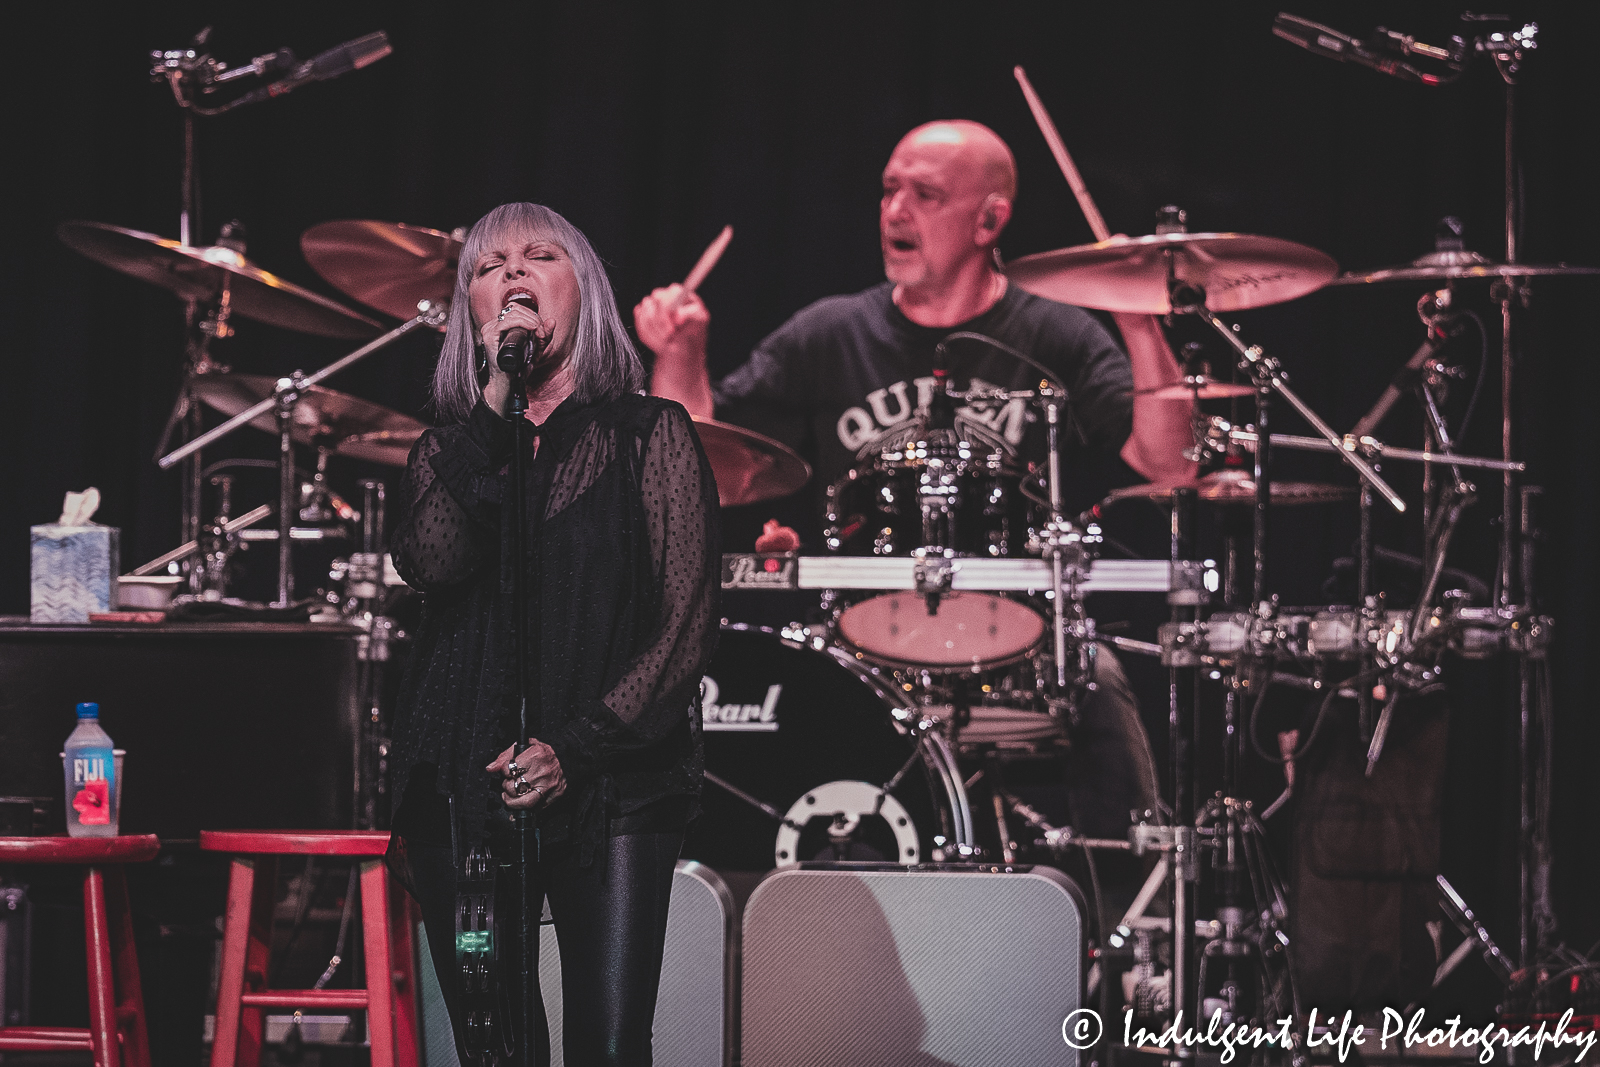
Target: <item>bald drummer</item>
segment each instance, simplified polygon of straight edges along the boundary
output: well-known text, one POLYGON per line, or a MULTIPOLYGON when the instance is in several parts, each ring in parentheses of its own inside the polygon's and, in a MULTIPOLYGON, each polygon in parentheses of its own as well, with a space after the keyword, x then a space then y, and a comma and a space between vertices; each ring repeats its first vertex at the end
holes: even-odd
MULTIPOLYGON (((886 281, 859 293, 825 298, 801 310, 758 345, 745 363, 713 385, 706 370, 709 312, 698 296, 675 285, 652 292, 633 310, 638 337, 656 356, 651 391, 679 401, 692 413, 749 426, 796 448, 814 465, 816 486, 827 486, 894 443, 915 438, 927 417, 935 345, 954 331, 973 331, 1003 341, 1051 367, 1069 389, 1073 432, 1066 469, 1080 490, 1068 500, 1086 508, 1112 485, 1188 478, 1195 468, 1181 453, 1191 445, 1190 404, 1132 394, 1180 380, 1182 373, 1153 316, 1115 315, 1127 352, 1087 311, 1022 292, 999 269, 998 241, 1012 215, 1018 181, 1013 155, 1000 136, 977 122, 954 120, 920 125, 898 142, 883 172, 879 233, 886 281)), ((1157 795, 1154 759, 1116 656, 1101 648, 1095 690, 1085 704, 1069 771, 1073 823, 1080 832, 1113 837, 1126 831, 1129 809, 1153 808, 1157 795)), ((1044 459, 1043 431, 1021 400, 1001 410, 957 411, 964 435, 1020 464, 1044 459)), ((952 349, 954 376, 979 386, 1024 389, 1037 383, 1038 373, 990 346, 966 342, 952 349)))

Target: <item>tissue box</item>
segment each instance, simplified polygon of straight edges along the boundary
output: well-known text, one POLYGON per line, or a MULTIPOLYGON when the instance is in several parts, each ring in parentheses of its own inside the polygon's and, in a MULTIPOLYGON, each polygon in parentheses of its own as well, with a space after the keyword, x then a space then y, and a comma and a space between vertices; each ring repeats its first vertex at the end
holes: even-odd
POLYGON ((116 578, 119 567, 119 529, 92 523, 84 526, 43 525, 31 527, 31 621, 35 623, 87 623, 91 614, 115 610, 116 578))

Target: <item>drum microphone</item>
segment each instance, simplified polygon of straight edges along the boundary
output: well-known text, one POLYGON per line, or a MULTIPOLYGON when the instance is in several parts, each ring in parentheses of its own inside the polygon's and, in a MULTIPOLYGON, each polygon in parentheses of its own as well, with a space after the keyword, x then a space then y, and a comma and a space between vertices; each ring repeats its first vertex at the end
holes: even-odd
POLYGON ((955 407, 950 392, 950 370, 947 347, 943 341, 934 348, 932 374, 935 380, 935 387, 929 401, 927 429, 953 429, 955 422, 955 407))
POLYGON ((1423 71, 1391 55, 1381 54, 1388 49, 1404 54, 1415 54, 1452 63, 1458 59, 1448 50, 1420 43, 1409 37, 1379 27, 1374 42, 1366 43, 1326 26, 1286 12, 1280 12, 1275 18, 1272 32, 1279 37, 1323 57, 1362 66, 1412 82, 1428 85, 1440 85, 1446 80, 1423 71))
POLYGON ((224 110, 279 97, 308 82, 327 80, 370 65, 390 54, 393 50, 385 31, 378 31, 329 49, 302 63, 287 76, 271 84, 251 91, 228 103, 224 110))

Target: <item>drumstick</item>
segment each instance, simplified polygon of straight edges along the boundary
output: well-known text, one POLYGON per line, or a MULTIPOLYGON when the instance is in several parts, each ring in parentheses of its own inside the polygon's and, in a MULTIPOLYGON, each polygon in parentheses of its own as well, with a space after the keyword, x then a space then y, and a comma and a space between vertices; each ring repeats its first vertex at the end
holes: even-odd
POLYGON ((732 225, 726 225, 705 250, 682 284, 685 293, 694 293, 715 266, 730 242, 733 234, 732 225))
POLYGON ((1097 241, 1105 241, 1112 235, 1088 191, 1051 118, 1032 86, 1022 66, 1014 67, 1014 74, 1042 133, 1089 223, 1097 241))

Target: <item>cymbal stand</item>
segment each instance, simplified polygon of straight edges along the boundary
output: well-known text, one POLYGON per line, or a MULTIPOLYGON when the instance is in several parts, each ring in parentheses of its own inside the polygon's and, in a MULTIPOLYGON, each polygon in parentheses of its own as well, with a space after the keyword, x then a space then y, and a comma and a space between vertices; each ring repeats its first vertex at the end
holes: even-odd
MULTIPOLYGON (((1555 931, 1547 891, 1550 858, 1546 825, 1540 815, 1535 782, 1547 782, 1551 770, 1547 756, 1552 709, 1535 693, 1533 652, 1518 652, 1519 695, 1518 758, 1520 785, 1519 824, 1519 964, 1525 969, 1546 948, 1555 931)), ((1504 181, 1505 263, 1518 263, 1520 232, 1516 114, 1518 76, 1526 53, 1537 48, 1537 24, 1530 23, 1512 34, 1492 34, 1477 47, 1491 56, 1504 85, 1504 181)), ((1535 592, 1527 580, 1518 594, 1514 566, 1521 556, 1524 579, 1532 579, 1532 544, 1517 538, 1531 530, 1531 503, 1526 496, 1519 512, 1515 475, 1508 469, 1502 479, 1502 521, 1494 605, 1505 618, 1532 612, 1535 592)), ((1502 459, 1509 464, 1513 456, 1513 383, 1516 308, 1527 308, 1530 298, 1529 279, 1510 275, 1494 283, 1490 297, 1500 304, 1502 325, 1501 370, 1502 459)))
MULTIPOLYGON (((1538 25, 1530 23, 1510 35, 1495 33, 1476 43, 1478 49, 1491 56, 1504 85, 1504 201, 1505 263, 1516 264, 1520 253, 1519 244, 1518 180, 1520 168, 1517 152, 1516 123, 1516 87, 1525 53, 1537 49, 1538 25)), ((1508 464, 1513 459, 1513 434, 1514 308, 1527 306, 1529 298, 1528 279, 1511 276, 1494 283, 1490 297, 1501 305, 1502 331, 1501 364, 1502 459, 1508 464)), ((1517 513, 1516 484, 1512 471, 1506 469, 1502 482, 1502 521, 1496 588, 1496 607, 1506 612, 1516 603, 1514 564, 1517 549, 1514 517, 1517 513)), ((1528 963, 1526 944, 1520 962, 1528 963)))
POLYGON ((354 787, 358 828, 378 829, 386 811, 388 738, 382 704, 383 672, 390 657, 390 642, 405 635, 396 630, 395 621, 383 613, 383 545, 386 493, 383 481, 368 480, 361 482, 364 493, 362 516, 362 551, 351 555, 346 570, 346 608, 365 632, 358 640, 358 706, 362 709, 354 787))
MULTIPOLYGON (((1098 543, 1098 534, 1079 529, 1064 513, 1061 493, 1060 434, 1062 409, 1068 399, 1068 390, 1050 369, 1016 348, 987 335, 970 331, 956 331, 946 336, 936 348, 934 374, 940 385, 930 402, 930 425, 935 421, 935 404, 943 410, 958 394, 951 390, 948 365, 948 346, 957 341, 976 340, 1009 355, 1042 375, 1044 386, 1017 395, 1043 401, 1047 423, 1047 470, 1050 517, 1041 540, 1052 570, 1052 620, 1057 698, 1073 702, 1088 676, 1091 635, 1083 604, 1082 582, 1087 578, 1090 545, 1098 543), (1068 672, 1069 645, 1076 658, 1077 670, 1068 672)), ((1011 398, 1009 394, 997 394, 989 399, 1011 398)), ((974 399, 969 392, 963 399, 974 399)))
MULTIPOLYGON (((1462 477, 1461 466, 1455 462, 1454 444, 1437 398, 1430 373, 1424 371, 1415 384, 1423 412, 1430 457, 1424 464, 1424 500, 1423 585, 1412 611, 1400 648, 1382 664, 1391 671, 1389 695, 1370 735, 1366 774, 1370 778, 1380 757, 1401 690, 1423 691, 1437 686, 1437 672, 1412 657, 1425 636, 1424 625, 1429 621, 1453 535, 1465 511, 1476 500, 1476 488, 1462 477), (1437 491, 1432 488, 1434 458, 1443 458, 1454 478, 1437 491)), ((1362 666, 1366 670, 1375 657, 1363 641, 1362 666)), ((1363 685, 1364 708, 1370 708, 1370 685, 1363 685)), ((1370 536, 1366 548, 1370 553, 1370 536)))
MULTIPOLYGON (((1394 491, 1365 458, 1355 451, 1344 446, 1343 439, 1289 386, 1288 377, 1277 360, 1269 356, 1257 345, 1246 346, 1237 333, 1206 307, 1204 289, 1191 283, 1175 282, 1172 297, 1173 312, 1197 315, 1233 348, 1239 360, 1239 366, 1259 384, 1285 399, 1317 432, 1330 449, 1336 453, 1386 500, 1397 513, 1406 511, 1405 501, 1394 491)), ((1257 434, 1258 451, 1263 437, 1271 434, 1257 434)))
MULTIPOLYGON (((183 114, 183 133, 180 198, 179 243, 190 248, 201 235, 196 157, 194 95, 212 84, 225 68, 204 50, 212 29, 208 25, 197 33, 187 48, 150 52, 152 80, 166 82, 183 114)), ((202 374, 228 370, 210 361, 208 350, 211 337, 228 337, 229 290, 225 283, 218 307, 211 313, 202 317, 198 300, 185 301, 186 358, 182 383, 156 451, 158 457, 167 450, 172 435, 181 423, 189 440, 199 436, 203 429, 200 406, 192 391, 192 381, 202 374)), ((186 543, 199 539, 202 501, 201 457, 197 453, 185 461, 181 474, 181 537, 186 543)), ((188 576, 189 593, 203 593, 204 569, 185 557, 181 562, 188 576)))
POLYGON ((1057 388, 1045 388, 1039 394, 1045 409, 1047 425, 1047 474, 1050 515, 1042 540, 1052 571, 1052 619, 1056 696, 1075 705, 1078 690, 1089 676, 1090 642, 1083 587, 1090 561, 1090 548, 1099 541, 1096 536, 1077 527, 1064 514, 1061 483, 1060 432, 1065 395, 1057 388), (1069 656, 1073 658, 1076 666, 1069 670, 1069 656))
POLYGON ((417 315, 388 332, 308 376, 298 371, 278 380, 274 395, 260 401, 159 459, 158 466, 165 471, 244 425, 270 412, 275 413, 280 437, 279 458, 278 555, 279 569, 276 606, 287 607, 292 595, 291 534, 298 489, 294 468, 292 444, 293 408, 304 390, 347 368, 420 327, 439 328, 448 316, 448 302, 419 301, 417 315))
MULTIPOLYGON (((1172 922, 1171 1007, 1174 1019, 1195 1017, 1194 920, 1199 873, 1194 770, 1194 748, 1200 680, 1199 659, 1173 658, 1169 671, 1169 739, 1172 767, 1172 833, 1170 911, 1172 922)), ((1180 488, 1173 493, 1170 534, 1170 551, 1173 573, 1172 588, 1168 595, 1173 622, 1198 621, 1205 598, 1204 585, 1184 579, 1198 571, 1196 529, 1197 493, 1191 488, 1180 488)), ((1182 1047, 1175 1051, 1177 1060, 1193 1059, 1192 1050, 1182 1047)))
POLYGON ((289 607, 293 593, 293 575, 291 555, 292 528, 296 510, 298 484, 295 473, 292 435, 294 411, 305 387, 303 375, 296 370, 289 376, 278 379, 275 389, 275 412, 279 438, 278 466, 279 470, 278 531, 277 547, 278 561, 277 597, 274 606, 289 607))
POLYGON ((226 595, 228 566, 239 542, 238 536, 228 530, 232 503, 232 475, 218 474, 211 477, 210 483, 218 489, 219 501, 215 518, 204 530, 200 543, 201 549, 200 568, 204 573, 204 584, 207 590, 215 590, 218 596, 226 595))

